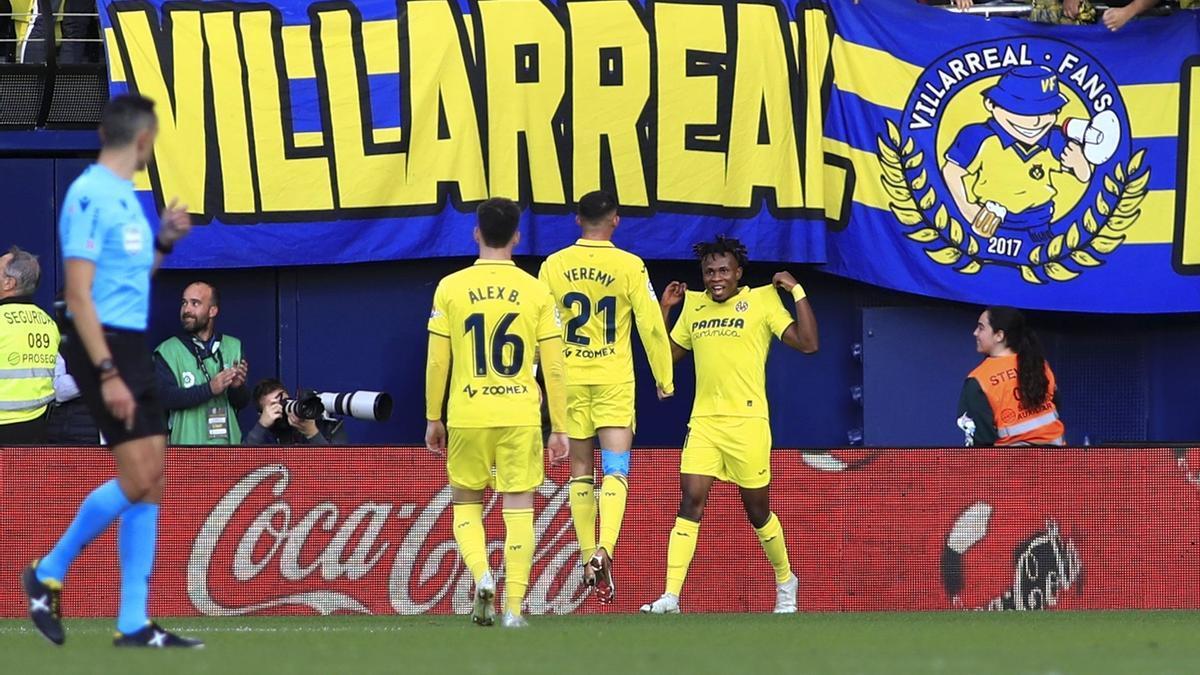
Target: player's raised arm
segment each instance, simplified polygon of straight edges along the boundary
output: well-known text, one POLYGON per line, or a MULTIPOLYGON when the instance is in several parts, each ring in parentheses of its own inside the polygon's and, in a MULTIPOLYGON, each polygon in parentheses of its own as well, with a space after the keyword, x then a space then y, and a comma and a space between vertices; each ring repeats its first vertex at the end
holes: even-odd
POLYGON ((812 354, 818 351, 819 345, 818 329, 815 317, 803 288, 789 272, 782 271, 773 276, 773 284, 778 288, 792 295, 794 300, 796 317, 779 336, 781 340, 790 347, 806 354, 812 354))
MULTIPOLYGON (((672 281, 667 285, 660 299, 660 307, 665 327, 670 324, 670 314, 673 308, 683 302, 687 289, 686 282, 672 281)), ((689 350, 678 342, 681 332, 676 326, 677 330, 671 330, 668 338, 670 343, 672 360, 676 362, 685 357, 689 350)))
POLYGON ((664 313, 657 304, 657 299, 645 267, 642 266, 639 273, 631 278, 631 286, 628 291, 633 315, 661 398, 672 396, 674 392, 672 349, 666 328, 664 313))

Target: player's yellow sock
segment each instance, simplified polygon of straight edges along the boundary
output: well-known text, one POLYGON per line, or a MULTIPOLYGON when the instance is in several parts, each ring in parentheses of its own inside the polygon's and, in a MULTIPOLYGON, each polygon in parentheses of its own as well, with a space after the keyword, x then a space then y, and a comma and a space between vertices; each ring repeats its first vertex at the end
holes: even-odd
POLYGON ((569 483, 569 503, 575 530, 580 548, 581 561, 585 564, 590 560, 596 549, 596 542, 595 525, 597 508, 594 493, 594 475, 573 477, 569 483))
POLYGON ((453 504, 454 537, 465 565, 469 570, 477 583, 489 569, 486 542, 486 535, 483 524, 483 504, 477 503, 457 503, 453 504))
POLYGON ((506 610, 520 616, 522 603, 529 582, 535 545, 534 514, 533 509, 506 509, 502 510, 506 528, 505 555, 505 576, 506 610))
POLYGON ((765 552, 775 571, 776 582, 780 584, 788 581, 792 574, 782 527, 776 515, 772 511, 768 520, 762 527, 755 530, 765 552))
POLYGON ((666 592, 679 596, 697 545, 700 523, 682 518, 678 516, 670 533, 667 557, 667 571, 666 592))
POLYGON ((618 474, 609 474, 604 477, 601 488, 601 496, 599 501, 600 521, 600 536, 599 547, 604 549, 612 557, 614 553, 615 547, 622 523, 627 501, 628 488, 625 476, 618 474))

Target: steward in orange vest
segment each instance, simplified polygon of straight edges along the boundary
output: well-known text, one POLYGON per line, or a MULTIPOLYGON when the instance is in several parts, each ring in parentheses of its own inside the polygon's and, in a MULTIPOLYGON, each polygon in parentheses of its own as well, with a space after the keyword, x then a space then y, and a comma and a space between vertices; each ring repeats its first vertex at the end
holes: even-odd
POLYGON ((974 332, 977 350, 988 357, 968 375, 959 400, 957 425, 964 431, 967 446, 999 446, 1064 445, 1064 426, 1060 419, 1055 401, 1057 392, 1055 378, 1045 359, 1040 341, 1027 326, 1023 314, 1018 310, 1006 307, 990 307, 981 314, 974 332))

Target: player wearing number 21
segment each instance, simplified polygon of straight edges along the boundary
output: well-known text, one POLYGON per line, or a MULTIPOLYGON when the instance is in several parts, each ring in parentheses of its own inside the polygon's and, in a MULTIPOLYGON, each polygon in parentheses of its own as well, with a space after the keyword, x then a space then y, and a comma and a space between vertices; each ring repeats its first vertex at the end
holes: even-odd
POLYGON ((506 535, 504 555, 506 599, 502 625, 513 629, 527 625, 521 613, 534 553, 534 491, 544 480, 539 392, 534 377, 535 352, 539 352, 545 378, 552 429, 548 445, 552 461, 556 463, 566 458, 566 397, 560 322, 548 287, 513 264, 512 249, 519 241, 520 208, 509 199, 492 198, 479 205, 474 238, 479 247, 479 259, 471 266, 447 276, 438 284, 428 325, 429 339, 426 381, 426 446, 433 452, 446 455, 447 478, 452 490, 455 541, 476 585, 472 620, 479 625, 492 625, 496 584, 490 569, 483 519, 483 494, 489 486, 502 495, 506 535), (449 381, 446 425, 441 419, 449 381))
POLYGON ((594 588, 596 600, 607 605, 615 600, 616 592, 612 561, 628 495, 629 460, 634 430, 634 380, 631 327, 635 320, 661 399, 674 394, 670 345, 658 302, 642 259, 614 246, 611 240, 619 221, 615 196, 603 191, 587 193, 579 200, 577 220, 583 235, 576 243, 546 258, 538 277, 550 287, 563 318, 564 346, 568 387, 567 420, 571 462, 569 502, 580 548, 585 586, 594 588), (599 500, 600 539, 596 539, 597 501, 594 496, 594 437, 599 437, 603 476, 599 500))

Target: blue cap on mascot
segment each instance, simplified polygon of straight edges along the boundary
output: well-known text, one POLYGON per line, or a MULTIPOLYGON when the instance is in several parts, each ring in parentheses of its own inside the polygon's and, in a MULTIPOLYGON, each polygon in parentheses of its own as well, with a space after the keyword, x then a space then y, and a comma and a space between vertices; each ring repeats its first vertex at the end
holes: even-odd
POLYGON ((1043 66, 1024 66, 1014 68, 1002 75, 998 83, 982 92, 984 97, 991 100, 997 106, 1016 114, 1034 116, 1055 113, 1067 103, 1067 97, 1061 93, 1058 77, 1050 68, 1043 66))

